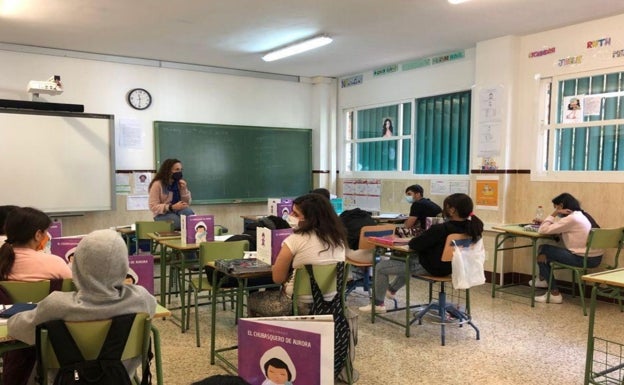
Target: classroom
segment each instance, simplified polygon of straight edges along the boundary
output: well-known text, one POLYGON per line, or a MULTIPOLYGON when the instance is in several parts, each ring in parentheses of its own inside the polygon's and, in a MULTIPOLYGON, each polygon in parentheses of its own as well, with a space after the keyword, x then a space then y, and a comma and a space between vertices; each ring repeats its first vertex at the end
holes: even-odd
MULTIPOLYGON (((486 224, 483 239, 488 254, 484 266, 487 283, 475 290, 472 300, 475 323, 481 328, 482 338, 477 342, 471 330, 450 331, 446 347, 439 346, 439 329, 414 325, 409 339, 399 327, 360 315, 355 367, 360 372, 359 385, 387 382, 411 384, 464 382, 470 384, 583 383, 588 317, 583 316, 578 299, 564 293, 564 305, 530 304, 502 293, 492 299, 490 291, 492 281, 529 279, 535 270, 527 250, 506 252, 495 272, 493 255, 498 233, 493 227, 531 222, 539 205, 550 214, 552 198, 565 191, 575 195, 603 228, 622 227, 621 213, 615 206, 624 193, 622 115, 624 64, 624 3, 616 0, 600 0, 591 5, 595 16, 573 23, 545 23, 526 33, 492 36, 464 46, 438 49, 435 39, 425 53, 396 52, 365 69, 354 64, 345 72, 323 74, 313 55, 301 66, 301 73, 281 72, 265 65, 264 70, 229 67, 217 58, 202 65, 166 57, 132 57, 110 47, 74 50, 36 43, 27 36, 10 40, 0 37, 0 99, 29 101, 31 96, 26 89, 28 82, 60 74, 64 93, 41 96, 44 102, 84 105, 84 113, 114 115, 113 170, 109 170, 111 209, 60 213, 64 235, 75 235, 154 219, 150 211, 130 209, 129 202, 138 174, 154 174, 158 168, 158 140, 154 122, 175 122, 230 126, 311 130, 310 175, 310 188, 326 188, 340 198, 345 194, 345 182, 373 180, 381 186, 375 209, 383 213, 408 213, 404 188, 417 182, 424 188, 425 196, 440 205, 450 192, 465 192, 475 200, 475 213, 486 224), (463 148, 448 132, 442 140, 451 150, 444 154, 427 145, 427 133, 418 131, 419 118, 447 103, 462 107, 468 120, 448 123, 463 140, 463 148), (126 94, 136 87, 149 90, 154 103, 143 111, 129 107, 126 94), (394 118, 395 138, 355 137, 354 132, 380 132, 384 118, 394 118), (565 114, 566 107, 575 97, 584 100, 579 121, 565 114), (390 149, 394 163, 376 162, 374 148, 390 149), (138 137, 136 146, 120 143, 130 129, 138 137), (129 191, 115 190, 115 180, 129 180, 129 191), (570 137, 564 132, 579 122, 586 122, 570 137), (402 351, 412 355, 407 363, 402 351)), ((210 315, 202 313, 202 348, 195 348, 193 331, 182 333, 172 322, 157 322, 162 334, 165 384, 187 384, 227 370, 207 363, 210 315)), ((233 235, 244 231, 243 216, 266 213, 267 201, 233 201, 194 205, 195 214, 210 214, 233 235)), ((50 195, 57 189, 82 191, 102 174, 86 172, 76 181, 64 179, 56 186, 34 182, 19 185, 50 195)), ((622 315, 612 303, 599 303, 596 328, 603 328, 612 337, 621 334, 622 315)), ((371 23, 382 16, 396 23, 410 24, 399 14, 383 16, 384 6, 366 0, 363 5, 352 2, 335 13, 363 10, 371 23)), ((551 20, 566 13, 567 6, 588 7, 581 1, 554 1, 548 5, 551 20)), ((71 173, 71 166, 55 164, 55 159, 39 159, 42 173, 71 173)), ((237 336, 231 313, 219 325, 220 343, 237 336)), ((29 159, 8 159, 0 154, 2 176, 14 176, 17 162, 32 163, 29 159)), ((1 129, 0 149, 9 148, 14 133, 1 129)), ((0 36, 9 23, 27 23, 0 13, 0 36)), ((12 201, 14 191, 0 192, 0 204, 29 204, 12 201)), ((349 307, 365 305, 368 298, 364 296, 348 296, 349 307)), ((473 0, 457 6, 496 6, 494 1, 473 0)), ((217 13, 250 5, 245 1, 235 1, 228 9, 216 8, 217 13)), ((410 292, 424 297, 425 284, 414 283, 410 292)), ((388 10, 421 6, 391 1, 388 10)), ((196 161, 192 153, 179 153, 182 163, 196 161)), ((204 170, 224 166, 215 156, 204 170)), ((537 8, 527 13, 538 14, 541 1, 528 1, 537 8)), ((369 56, 378 56, 374 45, 365 48, 369 56)), ((332 9, 326 0, 322 10, 332 9)), ((282 2, 270 1, 272 9, 282 2)), ((613 262, 613 253, 604 261, 613 262)))

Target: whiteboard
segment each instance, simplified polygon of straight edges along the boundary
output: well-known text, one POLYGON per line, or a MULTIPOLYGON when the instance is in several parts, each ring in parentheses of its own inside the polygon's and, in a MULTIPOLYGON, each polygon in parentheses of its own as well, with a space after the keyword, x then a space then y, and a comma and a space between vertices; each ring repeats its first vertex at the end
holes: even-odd
POLYGON ((57 213, 78 213, 88 211, 114 210, 114 117, 110 115, 87 114, 5 109, 0 109, 0 204, 6 205, 31 206, 50 214, 57 213))

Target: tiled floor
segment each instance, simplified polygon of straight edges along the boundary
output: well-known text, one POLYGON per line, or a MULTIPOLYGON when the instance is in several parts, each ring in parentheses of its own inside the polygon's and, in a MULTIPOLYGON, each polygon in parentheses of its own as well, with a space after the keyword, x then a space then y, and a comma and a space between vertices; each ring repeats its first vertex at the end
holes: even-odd
MULTIPOLYGON (((498 294, 497 298, 490 298, 490 284, 471 289, 473 322, 481 329, 481 340, 476 340, 473 328, 452 326, 447 328, 446 346, 440 346, 439 325, 428 323, 413 326, 410 338, 405 337, 404 329, 381 320, 371 324, 369 315, 361 314, 359 318, 359 340, 356 350, 355 368, 360 372, 359 385, 389 384, 523 384, 583 384, 587 339, 588 317, 584 317, 578 300, 564 295, 564 303, 560 305, 538 304, 532 309, 527 299, 507 294, 498 294)), ((227 372, 220 366, 211 366, 209 362, 210 334, 210 306, 200 309, 202 348, 196 348, 194 328, 182 335, 178 326, 168 320, 154 320, 160 332, 163 344, 164 378, 167 385, 187 384, 210 375, 227 372)), ((616 305, 600 303, 597 311, 596 334, 624 342, 624 315, 616 305)), ((232 311, 218 309, 217 346, 230 346, 237 336, 232 311)), ((412 302, 425 302, 425 284, 412 279, 412 302)), ((359 290, 348 297, 350 307, 354 308, 366 304, 369 299, 359 290)), ((236 352, 232 352, 231 359, 236 360, 236 352)))

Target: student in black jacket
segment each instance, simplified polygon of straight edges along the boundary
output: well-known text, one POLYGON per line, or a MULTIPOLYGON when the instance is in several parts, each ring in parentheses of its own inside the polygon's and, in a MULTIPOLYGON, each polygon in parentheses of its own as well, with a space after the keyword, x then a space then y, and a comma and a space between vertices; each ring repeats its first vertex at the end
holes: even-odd
MULTIPOLYGON (((421 235, 412 239, 409 244, 410 249, 418 254, 418 258, 410 258, 410 270, 412 274, 427 274, 437 276, 445 276, 450 274, 452 269, 451 262, 442 262, 441 258, 447 236, 454 233, 469 234, 474 242, 481 238, 483 230, 483 222, 472 213, 473 203, 468 195, 460 193, 449 195, 444 201, 444 215, 447 221, 440 224, 433 225, 421 235)), ((384 304, 385 298, 393 298, 395 294, 405 283, 405 262, 391 259, 382 261, 375 266, 375 311, 381 313, 387 311, 384 304), (391 275, 395 276, 394 280, 390 283, 389 279, 391 275)), ((371 311, 372 306, 370 304, 358 309, 366 313, 371 311)))
POLYGON ((442 209, 434 202, 423 196, 424 192, 422 186, 415 184, 406 188, 405 193, 405 198, 407 202, 411 204, 409 216, 404 223, 404 228, 412 228, 418 226, 423 230, 426 228, 426 217, 434 217, 441 213, 442 209))

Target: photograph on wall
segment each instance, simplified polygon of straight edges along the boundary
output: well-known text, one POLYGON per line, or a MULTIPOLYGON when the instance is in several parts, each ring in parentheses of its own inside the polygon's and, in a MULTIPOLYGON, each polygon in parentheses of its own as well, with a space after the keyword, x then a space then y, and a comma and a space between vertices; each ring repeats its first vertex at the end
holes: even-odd
POLYGON ((564 97, 563 101, 562 110, 562 123, 576 123, 583 122, 583 100, 582 96, 572 96, 564 97))

